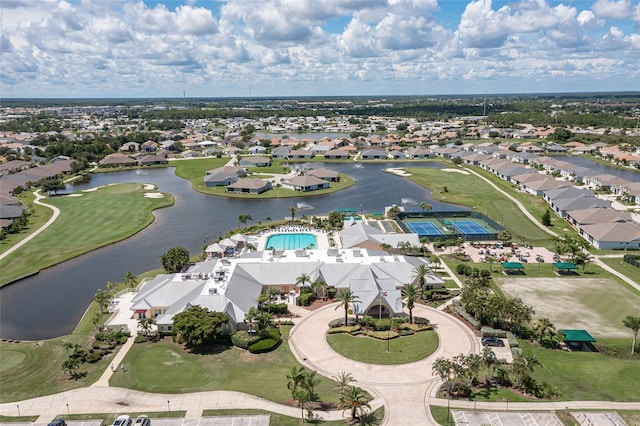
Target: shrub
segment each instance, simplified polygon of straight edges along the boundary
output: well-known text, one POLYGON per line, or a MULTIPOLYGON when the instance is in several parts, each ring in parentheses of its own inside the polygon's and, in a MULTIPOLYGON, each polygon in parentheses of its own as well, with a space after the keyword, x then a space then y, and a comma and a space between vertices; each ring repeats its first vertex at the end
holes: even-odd
POLYGON ((85 361, 89 363, 95 363, 101 360, 103 356, 104 355, 100 352, 94 352, 89 354, 85 357, 85 361))
POLYGON ((239 330, 231 335, 231 340, 234 346, 244 349, 248 349, 252 345, 260 341, 261 337, 257 335, 251 336, 247 331, 243 330, 239 330))
POLYGON ((519 347, 519 342, 518 340, 513 333, 509 332, 506 333, 508 343, 511 348, 518 347, 519 347))
POLYGON ((297 304, 300 306, 309 306, 314 299, 313 293, 301 292, 301 293, 297 300, 297 304))
POLYGON ((149 341, 150 340, 148 336, 143 336, 139 335, 135 337, 134 342, 135 343, 144 343, 149 341))
POLYGON ((399 328, 399 330, 409 330, 413 332, 417 332, 431 330, 434 328, 430 325, 426 324, 415 324, 403 323, 399 328))
POLYGON ((97 341, 104 341, 108 340, 108 335, 107 333, 99 332, 94 336, 97 341))
POLYGON ((350 334, 353 336, 362 335, 365 333, 363 331, 359 329, 360 330, 355 330, 349 333, 350 334))
POLYGON ((423 317, 415 316, 414 315, 413 320, 414 324, 420 324, 429 325, 430 323, 429 319, 423 317))
POLYGON ((368 316, 363 316, 360 320, 360 324, 366 327, 372 327, 374 323, 375 320, 370 316, 366 315, 368 316))
POLYGON ((463 274, 465 269, 468 266, 463 263, 460 263, 456 265, 456 272, 458 275, 462 275, 463 274))
MULTIPOLYGON (((344 323, 343 318, 338 318, 329 322, 329 327, 332 328, 339 327, 343 326, 344 323)), ((352 318, 348 318, 348 325, 355 325, 355 319, 352 318)))
POLYGON ((484 270, 480 271, 480 276, 484 278, 487 278, 491 276, 491 272, 489 270, 483 269, 484 270))
POLYGON ((280 344, 281 340, 268 339, 264 339, 249 346, 248 351, 255 354, 268 352, 275 349, 280 344))
POLYGON ((458 303, 454 303, 453 306, 454 308, 456 313, 462 317, 474 327, 475 329, 480 330, 482 326, 480 322, 475 319, 472 315, 468 314, 464 308, 458 303))
POLYGON ((390 329, 391 325, 389 320, 385 318, 383 318, 378 320, 374 320, 373 327, 375 331, 385 331, 390 329))
POLYGON ((489 337, 506 338, 508 333, 504 330, 498 329, 494 329, 490 327, 481 327, 481 332, 483 337, 489 337))
POLYGON ((329 287, 328 289, 327 287, 326 293, 327 297, 331 299, 335 298, 337 293, 337 289, 333 287, 329 287))
POLYGON ((369 337, 375 338, 381 340, 388 340, 396 338, 400 337, 399 336, 399 334, 395 331, 370 331, 368 334, 369 337))
POLYGON ((473 270, 471 266, 465 266, 463 270, 463 274, 466 276, 471 276, 473 270))
POLYGON ((407 336, 415 334, 411 329, 401 329, 399 330, 398 331, 398 335, 401 336, 407 336))
POLYGON ((344 326, 331 328, 327 330, 327 334, 351 333, 355 331, 361 330, 361 329, 360 325, 353 325, 349 326, 344 326))

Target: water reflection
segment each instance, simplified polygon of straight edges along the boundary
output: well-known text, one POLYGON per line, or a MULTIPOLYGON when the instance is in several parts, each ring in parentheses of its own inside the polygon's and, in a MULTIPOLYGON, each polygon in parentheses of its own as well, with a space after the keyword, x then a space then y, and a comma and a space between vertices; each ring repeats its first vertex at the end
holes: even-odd
MULTIPOLYGON (((251 214, 254 223, 270 218, 276 220, 290 215, 290 206, 312 206, 314 215, 324 215, 337 208, 351 208, 363 213, 381 212, 386 205, 397 204, 404 198, 429 202, 435 210, 443 209, 443 204, 433 200, 429 191, 405 179, 382 171, 388 164, 369 163, 363 168, 354 168, 352 163, 328 164, 317 164, 351 175, 357 183, 352 187, 331 195, 263 200, 232 199, 204 195, 190 189, 190 182, 175 176, 173 168, 101 173, 94 175, 91 181, 74 185, 72 192, 108 184, 128 182, 155 184, 159 190, 175 194, 175 205, 155 212, 156 221, 134 237, 84 255, 43 271, 34 276, 0 289, 0 333, 3 338, 30 340, 50 338, 71 332, 83 314, 97 289, 105 287, 107 281, 121 281, 128 271, 137 274, 160 267, 160 257, 168 248, 179 245, 184 246, 193 256, 211 241, 239 225, 238 215, 251 214)), ((416 163, 394 164, 394 167, 415 167, 416 163)), ((443 167, 437 163, 421 163, 425 167, 443 167)), ((418 206, 406 205, 407 210, 420 210, 418 206)))

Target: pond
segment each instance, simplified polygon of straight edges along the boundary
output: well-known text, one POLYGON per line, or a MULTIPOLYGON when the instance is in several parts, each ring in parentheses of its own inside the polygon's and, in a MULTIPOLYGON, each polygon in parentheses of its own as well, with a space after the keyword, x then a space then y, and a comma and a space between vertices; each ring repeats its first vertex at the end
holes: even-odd
MULTIPOLYGON (((419 210, 418 204, 425 200, 436 209, 442 209, 443 204, 432 199, 429 191, 403 178, 382 171, 389 163, 352 164, 348 163, 316 163, 320 167, 327 167, 352 176, 356 183, 348 189, 324 196, 261 200, 233 199, 202 194, 192 190, 189 182, 175 176, 173 168, 122 171, 95 174, 90 182, 72 186, 71 190, 76 191, 106 184, 130 182, 156 184, 160 190, 174 194, 176 201, 174 206, 156 211, 156 221, 140 233, 126 240, 83 255, 43 271, 38 274, 0 289, 0 337, 25 340, 47 339, 70 333, 84 313, 97 290, 105 287, 108 281, 121 282, 128 271, 136 275, 161 267, 160 257, 167 249, 178 245, 187 248, 191 255, 195 255, 216 238, 239 226, 238 215, 250 213, 252 220, 248 224, 270 219, 277 220, 290 215, 290 206, 302 207, 300 213, 309 216, 324 215, 337 208, 346 208, 368 213, 384 211, 384 207, 392 204, 403 205, 408 211, 419 210)), ((441 163, 420 163, 421 167, 441 168, 441 163)), ((393 163, 393 167, 415 167, 416 163, 393 163)), ((448 210, 465 208, 447 205, 448 210)))

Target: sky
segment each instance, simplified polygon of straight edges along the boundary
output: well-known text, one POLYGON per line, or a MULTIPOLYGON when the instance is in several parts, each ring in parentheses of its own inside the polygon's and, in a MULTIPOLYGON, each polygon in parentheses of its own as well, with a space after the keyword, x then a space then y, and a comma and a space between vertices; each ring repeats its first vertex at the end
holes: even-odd
POLYGON ((198 97, 371 96, 640 91, 640 0, 155 0, 1 0, 0 5, 0 98, 198 97))

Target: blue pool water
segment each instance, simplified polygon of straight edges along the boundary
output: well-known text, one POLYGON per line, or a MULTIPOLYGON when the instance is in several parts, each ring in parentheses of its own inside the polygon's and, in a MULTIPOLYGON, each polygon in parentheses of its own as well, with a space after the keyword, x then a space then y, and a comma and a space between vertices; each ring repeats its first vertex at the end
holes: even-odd
POLYGON ((317 248, 317 243, 316 238, 313 234, 301 233, 284 233, 282 234, 275 234, 268 237, 265 248, 272 248, 277 249, 292 250, 310 248, 317 248))

